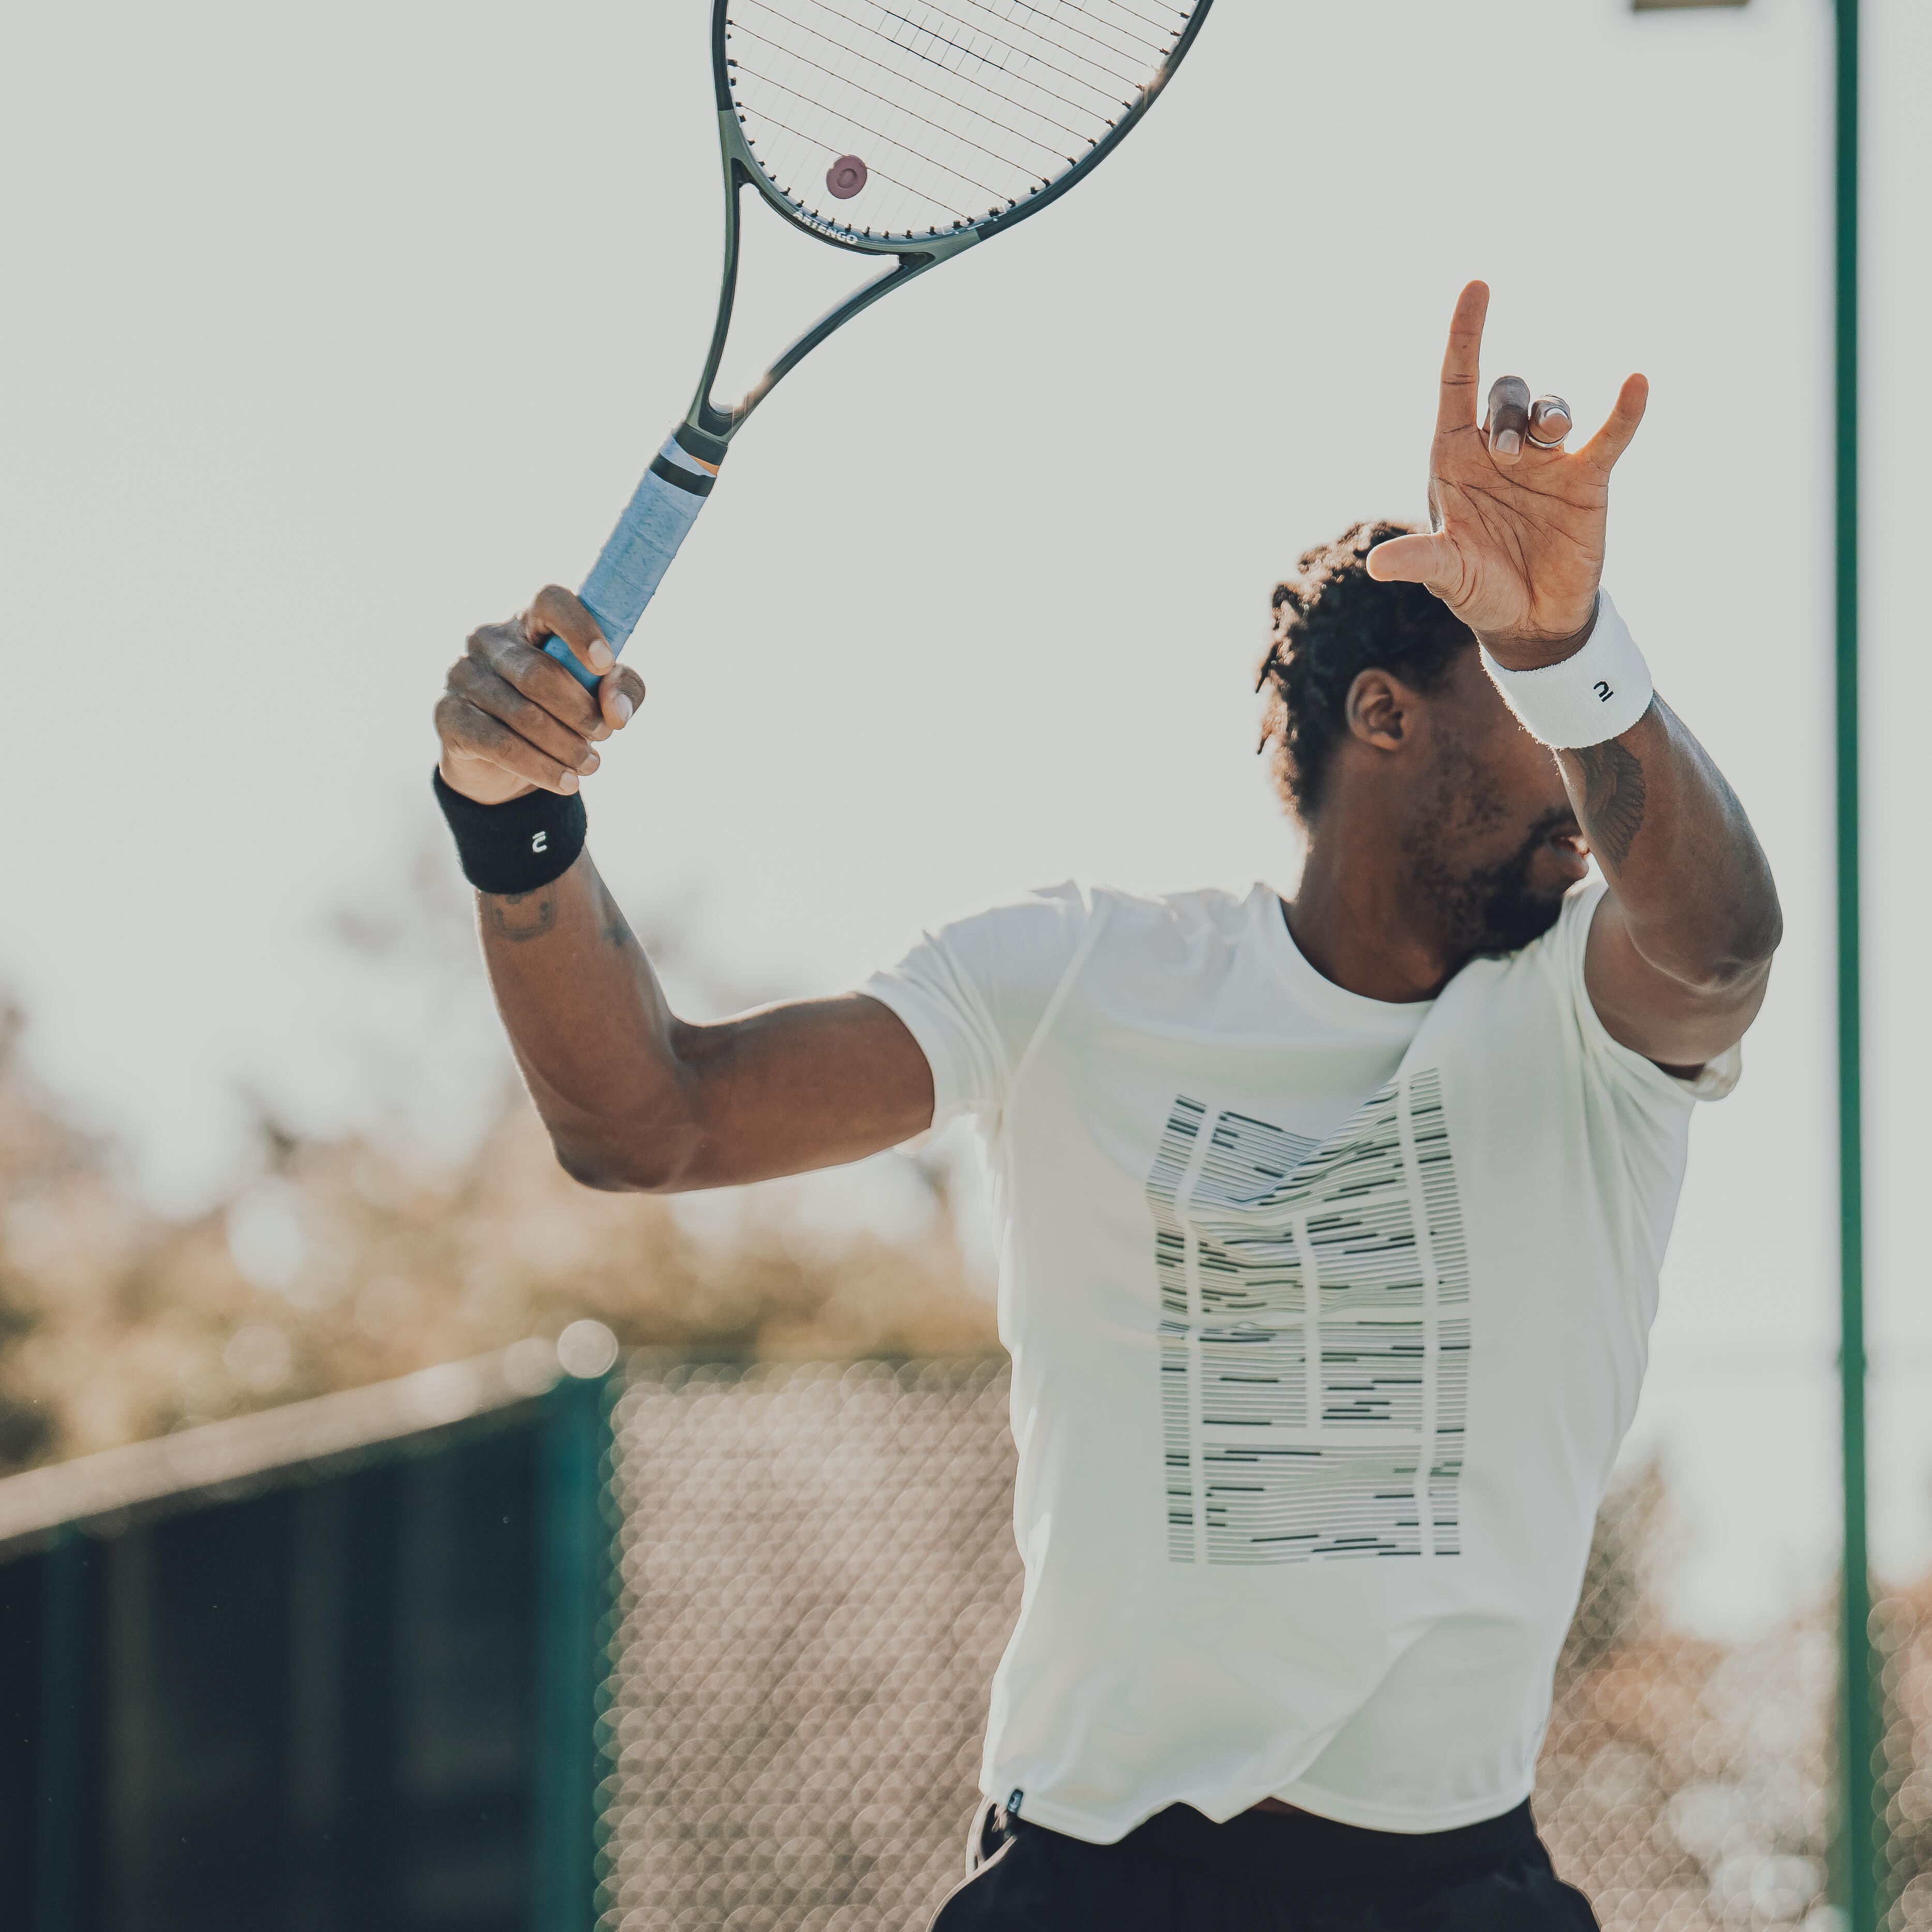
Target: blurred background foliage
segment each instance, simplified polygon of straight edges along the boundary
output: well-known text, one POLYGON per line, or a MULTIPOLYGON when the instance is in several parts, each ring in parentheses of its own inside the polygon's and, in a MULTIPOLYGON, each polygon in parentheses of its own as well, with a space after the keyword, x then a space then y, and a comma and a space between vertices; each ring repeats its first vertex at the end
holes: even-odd
MULTIPOLYGON (((887 1216, 824 1213, 808 1186, 750 1189, 698 1204, 592 1193, 563 1175, 501 1046, 452 866, 433 849, 390 900, 337 916, 334 936, 386 987, 410 986, 410 997, 370 1003, 356 1042, 363 1122, 337 1132, 303 1132, 254 1098, 258 1162, 198 1212, 171 1215, 146 1201, 111 1141, 77 1124, 22 1049, 26 1015, 0 1006, 0 1473, 157 1436, 183 1426, 391 1377, 596 1317, 628 1346, 738 1349, 773 1358, 976 1354, 997 1349, 992 1298, 961 1240, 953 1163, 944 1157, 883 1156, 896 1198, 887 1216), (455 1099, 444 1081, 434 1132, 416 1106, 440 1056, 463 1063, 455 1099)), ((691 1012, 749 1003, 691 962, 673 927, 645 935, 691 1012)))

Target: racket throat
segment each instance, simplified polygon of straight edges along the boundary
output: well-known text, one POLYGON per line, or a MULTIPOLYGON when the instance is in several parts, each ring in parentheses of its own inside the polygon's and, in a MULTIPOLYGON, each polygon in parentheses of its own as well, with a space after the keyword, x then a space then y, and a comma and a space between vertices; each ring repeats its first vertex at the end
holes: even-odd
MULTIPOLYGON (((734 112, 719 113, 725 192, 723 263, 717 312, 710 351, 685 423, 690 429, 718 445, 719 454, 708 460, 722 461, 722 449, 772 388, 811 352, 865 308, 946 258, 976 243, 980 236, 973 230, 921 242, 903 251, 872 248, 852 251, 889 265, 830 309, 786 347, 736 403, 722 406, 713 393, 734 316, 740 260, 740 195, 749 186, 769 202, 772 196, 748 152, 734 112)), ((814 227, 803 211, 784 206, 776 210, 820 239, 841 240, 833 230, 814 227)))

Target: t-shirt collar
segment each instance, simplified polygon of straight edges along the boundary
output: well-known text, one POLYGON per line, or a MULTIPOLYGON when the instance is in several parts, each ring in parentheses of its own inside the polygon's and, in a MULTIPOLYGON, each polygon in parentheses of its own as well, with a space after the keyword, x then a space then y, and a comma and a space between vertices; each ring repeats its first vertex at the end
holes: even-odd
POLYGON ((1258 927, 1264 951, 1287 992, 1299 1004, 1352 1029, 1380 1030, 1397 1040, 1409 1039, 1433 1007, 1434 1000, 1405 1003, 1382 1001, 1354 993, 1324 976, 1307 961, 1296 944, 1288 926, 1285 900, 1274 887, 1258 881, 1248 896, 1247 910, 1258 927))

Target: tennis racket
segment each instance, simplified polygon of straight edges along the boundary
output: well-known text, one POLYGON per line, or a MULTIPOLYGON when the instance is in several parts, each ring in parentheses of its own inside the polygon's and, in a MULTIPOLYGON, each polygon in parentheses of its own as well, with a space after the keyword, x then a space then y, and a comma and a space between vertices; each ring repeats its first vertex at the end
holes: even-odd
MULTIPOLYGON (((1212 3, 1207 0, 715 0, 711 45, 725 187, 724 265, 714 335, 693 403, 652 463, 579 593, 614 652, 622 650, 710 492, 733 438, 773 386, 814 349, 869 305, 933 268, 1036 214, 1097 166, 1146 113, 1192 45, 1212 3), (794 228, 854 255, 890 263, 790 344, 738 403, 721 408, 712 393, 730 326, 739 256, 741 196, 748 185, 794 228)), ((559 639, 545 648, 589 687, 599 681, 559 639)))

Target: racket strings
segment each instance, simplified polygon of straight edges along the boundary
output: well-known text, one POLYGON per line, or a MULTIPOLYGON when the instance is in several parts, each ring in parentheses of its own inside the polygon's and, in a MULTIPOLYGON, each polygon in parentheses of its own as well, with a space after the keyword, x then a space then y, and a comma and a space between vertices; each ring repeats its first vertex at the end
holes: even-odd
MULTIPOLYGON (((1046 32, 1049 26, 1135 68, 1146 52, 1149 37, 1144 32, 1136 32, 1122 38, 1117 28, 1110 39, 1061 18, 1070 13, 1102 26, 1110 25, 1099 14, 1077 0, 1048 0, 1052 11, 1029 0, 1013 0, 1012 13, 1030 16, 1042 24, 1033 29, 1043 38, 1079 59, 1102 68, 1113 79, 1137 87, 1144 77, 1144 70, 1121 72, 1094 61, 1093 56, 1046 32)), ((1170 44, 1185 16, 1177 10, 1177 20, 1170 28, 1156 28, 1156 39, 1162 52, 1170 44)), ((976 14, 1002 18, 988 0, 962 0, 976 14)), ((962 23, 973 27, 976 22, 970 16, 962 23)))
MULTIPOLYGON (((1004 162, 1008 158, 980 142, 954 132, 928 116, 920 114, 901 101, 896 101, 872 88, 862 87, 855 82, 848 81, 821 62, 809 59, 804 55, 794 52, 790 58, 817 69, 820 72, 885 106, 920 121, 936 133, 973 148, 995 162, 1004 162)), ((758 80, 796 98, 807 100, 808 104, 817 104, 784 82, 746 66, 741 57, 737 64, 737 71, 746 78, 758 80)), ((1001 129, 1033 144, 1044 153, 1053 153, 1055 149, 1021 129, 1003 122, 994 124, 1001 129)), ((970 184, 981 188, 987 193, 998 194, 998 189, 962 176, 970 184)), ((878 129, 865 129, 881 140, 887 138, 878 129)), ((753 29, 740 29, 752 38, 759 38, 753 29)))
MULTIPOLYGON (((994 40, 989 45, 983 36, 980 46, 962 45, 958 36, 936 34, 930 23, 934 16, 970 32, 970 23, 946 8, 929 5, 922 9, 926 19, 916 21, 893 9, 880 8, 886 20, 886 35, 895 49, 910 53, 943 73, 948 72, 944 60, 915 44, 908 46, 896 32, 902 26, 930 34, 941 41, 945 51, 976 63, 978 71, 969 69, 962 78, 980 81, 976 91, 992 94, 1010 111, 1003 118, 987 114, 983 103, 962 99, 958 88, 936 88, 929 78, 907 74, 903 69, 892 69, 893 77, 916 88, 922 86, 934 95, 935 106, 942 103, 954 110, 978 110, 978 118, 988 122, 986 132, 1011 134, 1033 151, 1024 163, 1029 171, 1040 170, 1040 154, 1052 156, 1063 142, 1013 125, 1015 120, 1026 115, 1030 104, 1018 96, 991 86, 984 80, 984 68, 1005 68, 1012 50, 994 40)), ((1013 158, 945 126, 905 104, 904 87, 897 101, 875 88, 860 88, 872 101, 918 119, 928 138, 909 150, 928 163, 926 186, 934 188, 929 178, 934 171, 950 177, 952 182, 998 199, 1004 194, 1010 202, 1013 197, 1010 179, 988 184, 983 168, 970 172, 929 150, 964 144, 988 160, 1010 160, 1013 158)), ((824 44, 826 52, 835 54, 853 52, 850 43, 842 44, 822 26, 801 21, 794 16, 778 14, 776 8, 767 8, 781 23, 824 44)), ((747 73, 746 78, 766 80, 798 103, 809 107, 828 104, 816 97, 816 90, 777 81, 776 77, 747 73)), ((1079 130, 1067 127, 1065 117, 1039 115, 1036 110, 1034 117, 1058 134, 1072 136, 1076 146, 1081 136, 1079 130)), ((1060 62, 1045 61, 1035 52, 1036 64, 1077 85, 1083 84, 1083 76, 1060 62)), ((950 195, 935 191, 930 195, 940 213, 951 215, 957 224, 966 220, 950 195)), ((854 131, 878 140, 890 138, 868 120, 862 122, 850 113, 843 116, 854 131)), ((866 25, 842 10, 822 3, 817 10, 833 15, 848 28, 862 28, 866 25)), ((824 62, 800 55, 819 75, 836 82, 842 78, 824 62)), ((882 179, 905 190, 908 184, 891 170, 874 168, 882 179)), ((787 122, 780 124, 773 116, 773 123, 797 140, 806 140, 804 132, 787 122)), ((1080 104, 1049 88, 1055 99, 1078 114, 1081 110, 1080 104)), ((1050 159, 1044 172, 1049 178, 1054 170, 1050 159)), ((982 5, 981 10, 997 19, 992 8, 982 5)), ((1034 92, 1042 91, 1036 80, 1031 83, 1034 92)), ((894 223, 889 218, 884 224, 890 232, 894 223)), ((938 222, 929 217, 928 226, 937 226, 938 222)), ((1052 44, 1064 49, 1065 43, 1054 40, 1052 44)), ((1025 10, 1036 14, 1040 10, 1029 7, 1025 10)), ((1087 136, 1090 146, 1098 135, 1087 136)), ((1077 7, 1076 10, 1086 13, 1091 10, 1077 7)), ((1065 158, 1070 165, 1074 157, 1065 158)))
MULTIPOLYGON (((985 30, 982 23, 934 6, 927 10, 964 30, 969 34, 985 30)), ((1082 55, 1079 50, 1042 30, 1036 29, 1041 43, 1083 60, 1090 61, 1090 57, 1082 55)), ((1091 62, 1096 70, 1114 80, 1130 86, 1138 84, 1131 76, 1118 72, 1100 62, 1091 62)), ((1082 77, 1072 69, 1060 66, 1052 70, 1080 85, 1082 77)), ((1090 36, 1082 36, 1115 56, 1129 50, 1109 46, 1090 36)), ((993 7, 982 5, 976 10, 998 20, 1000 18, 993 7)), ((1037 8, 1024 7, 1018 10, 1044 18, 1037 8)), ((965 4, 974 4, 975 0, 965 0, 965 4)), ((988 64, 1001 64, 989 61, 988 64)))
MULTIPOLYGON (((890 183, 907 194, 917 194, 922 191, 913 189, 906 183, 897 182, 876 166, 868 170, 869 175, 890 183)), ((766 116, 764 124, 802 141, 810 139, 798 130, 784 125, 766 116)), ((949 208, 946 211, 952 215, 956 220, 970 219, 956 209, 949 208)), ((932 199, 928 193, 925 198, 932 199)))
MULTIPOLYGON (((825 32, 814 26, 778 14, 776 8, 760 0, 762 10, 812 40, 821 41, 835 54, 849 55, 853 50, 848 40, 825 32)), ((1024 113, 1032 110, 1012 96, 1002 94, 981 76, 968 78, 967 86, 976 86, 990 97, 1004 100, 1008 106, 1024 113)), ((894 40, 892 44, 896 48, 938 69, 942 74, 951 72, 942 60, 922 49, 894 40)), ((818 0, 818 10, 862 31, 868 31, 866 23, 828 4, 828 0, 818 0)), ((1047 94, 1079 116, 1089 112, 1090 104, 1084 104, 1036 84, 1033 91, 1047 94)), ((972 104, 952 94, 943 97, 970 110, 972 104)), ((923 84, 918 76, 902 74, 901 77, 916 87, 923 84)), ((895 14, 893 19, 903 19, 904 16, 895 14)), ((1074 130, 1066 128, 1063 131, 1071 133, 1074 130)))
POLYGON ((1155 0, 731 0, 726 21, 734 100, 753 151, 772 182, 794 203, 854 232, 910 237, 956 229, 991 214, 1040 190, 1091 150, 1160 72, 1187 22, 1187 12, 1155 0), (861 186, 841 200, 832 197, 826 178, 831 164, 850 155, 864 164, 861 186))
MULTIPOLYGON (((1022 140, 1030 140, 1050 151, 1055 144, 1040 143, 1036 136, 1012 125, 1008 122, 995 121, 992 124, 1005 132, 1013 134, 1022 140)), ((873 98, 885 102, 888 106, 898 106, 902 112, 910 113, 913 110, 872 89, 862 88, 859 91, 872 94, 873 98)), ((832 69, 824 66, 822 62, 814 60, 808 62, 836 80, 844 79, 832 69)), ((929 116, 916 116, 943 133, 951 132, 940 123, 931 120, 929 116)), ((737 31, 754 38, 760 38, 754 30, 741 27, 737 31)), ((1060 123, 1054 123, 1063 134, 1072 134, 1076 130, 1060 123)), ((802 54, 794 53, 793 58, 803 60, 808 57, 802 54)), ((785 50, 774 43, 770 43, 780 53, 785 50)), ((994 154, 992 149, 982 149, 988 154, 994 154)), ((857 82, 847 82, 847 85, 857 86, 857 82)), ((994 154, 995 159, 1004 159, 1003 156, 994 154)), ((774 81, 773 85, 782 85, 774 81)))
MULTIPOLYGON (((1172 34, 1175 30, 1172 22, 1157 20, 1122 5, 1115 4, 1112 10, 1116 14, 1126 15, 1139 23, 1154 28, 1162 34, 1172 34)), ((1072 10, 1084 14, 1091 15, 1092 10, 1070 0, 1072 10)))

